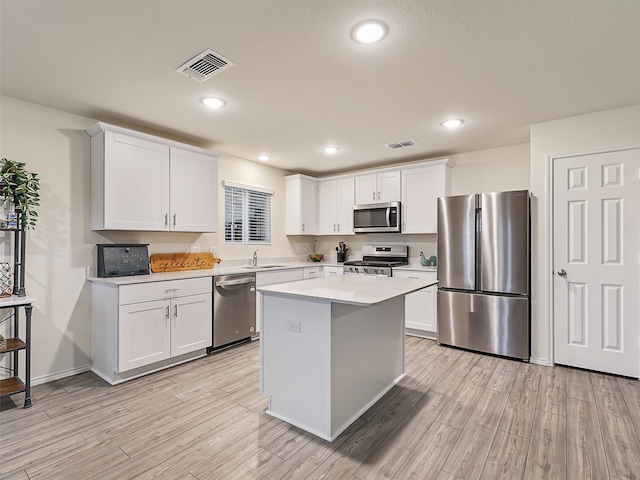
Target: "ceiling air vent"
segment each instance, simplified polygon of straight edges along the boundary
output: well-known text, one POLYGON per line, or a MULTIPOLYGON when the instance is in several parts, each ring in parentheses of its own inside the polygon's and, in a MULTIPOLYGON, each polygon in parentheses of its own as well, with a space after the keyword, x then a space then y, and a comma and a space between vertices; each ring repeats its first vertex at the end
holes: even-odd
POLYGON ((414 145, 418 143, 413 140, 409 139, 404 141, 392 143, 386 145, 388 148, 395 149, 407 147, 414 145))
POLYGON ((210 49, 207 49, 189 60, 179 67, 176 71, 200 82, 203 82, 208 79, 233 65, 233 63, 210 49))

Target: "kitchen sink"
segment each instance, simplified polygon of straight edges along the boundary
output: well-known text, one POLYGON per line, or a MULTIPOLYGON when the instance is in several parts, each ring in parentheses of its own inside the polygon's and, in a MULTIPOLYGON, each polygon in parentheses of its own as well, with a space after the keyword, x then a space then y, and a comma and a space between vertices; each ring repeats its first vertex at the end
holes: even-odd
POLYGON ((248 266, 243 268, 255 270, 260 269, 268 269, 273 268, 282 267, 285 265, 264 265, 260 266, 248 266))

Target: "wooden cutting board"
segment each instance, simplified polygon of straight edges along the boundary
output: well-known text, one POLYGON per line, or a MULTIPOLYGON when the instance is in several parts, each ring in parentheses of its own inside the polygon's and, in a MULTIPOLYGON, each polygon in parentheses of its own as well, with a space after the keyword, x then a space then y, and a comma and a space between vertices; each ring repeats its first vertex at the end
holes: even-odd
POLYGON ((171 253, 169 254, 152 254, 150 257, 151 271, 155 273, 160 272, 165 272, 189 270, 208 269, 213 268, 216 263, 220 263, 221 259, 214 257, 212 253, 171 253))

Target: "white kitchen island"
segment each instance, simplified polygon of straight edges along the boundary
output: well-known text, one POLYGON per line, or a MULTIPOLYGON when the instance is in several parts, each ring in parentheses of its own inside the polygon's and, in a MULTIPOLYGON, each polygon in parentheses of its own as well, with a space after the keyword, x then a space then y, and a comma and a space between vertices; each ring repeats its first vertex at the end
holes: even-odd
POLYGON ((344 275, 283 284, 270 285, 259 288, 261 294, 261 391, 269 397, 269 414, 329 441, 333 440, 398 382, 404 375, 404 295, 432 286, 434 281, 362 275, 344 275))

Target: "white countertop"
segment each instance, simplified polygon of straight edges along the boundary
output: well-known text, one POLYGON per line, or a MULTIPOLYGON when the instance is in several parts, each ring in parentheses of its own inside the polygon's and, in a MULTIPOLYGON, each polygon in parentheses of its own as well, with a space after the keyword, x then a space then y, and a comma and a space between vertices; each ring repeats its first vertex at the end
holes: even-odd
MULTIPOLYGON (((218 264, 211 269, 193 270, 170 272, 153 273, 146 275, 141 275, 106 278, 91 276, 87 278, 91 282, 106 285, 116 286, 151 282, 215 276, 248 273, 265 272, 301 268, 323 267, 325 266, 342 267, 343 263, 321 262, 312 262, 276 262, 276 266, 272 268, 260 268, 254 269, 247 266, 220 266, 224 264, 218 264)), ((425 267, 418 264, 411 264, 406 266, 394 267, 395 270, 436 272, 438 267, 425 267)), ((270 265, 270 262, 265 261, 258 266, 270 265)))
MULTIPOLYGON (((105 278, 92 276, 88 277, 89 281, 95 283, 114 286, 143 283, 193 278, 218 276, 236 274, 264 272, 301 268, 330 266, 336 266, 337 264, 318 262, 290 262, 288 263, 278 263, 274 268, 251 268, 247 266, 221 266, 219 264, 210 269, 192 270, 153 273, 146 275, 139 275, 120 277, 105 278)), ((263 265, 269 265, 266 261, 263 265)))
POLYGON ((372 275, 345 275, 319 278, 298 282, 292 282, 258 287, 258 292, 305 298, 320 301, 341 303, 366 306, 370 306, 401 295, 405 295, 433 285, 438 283, 430 280, 385 277, 372 275))

